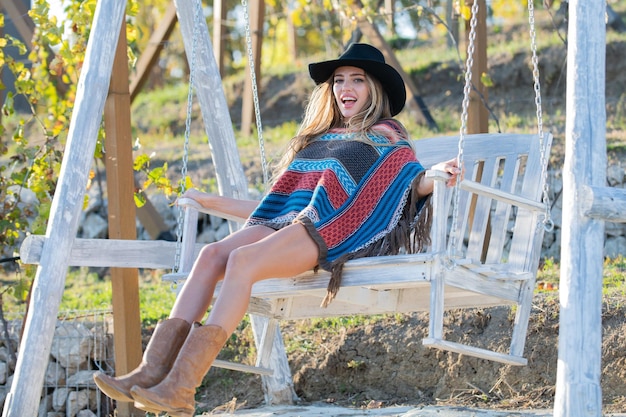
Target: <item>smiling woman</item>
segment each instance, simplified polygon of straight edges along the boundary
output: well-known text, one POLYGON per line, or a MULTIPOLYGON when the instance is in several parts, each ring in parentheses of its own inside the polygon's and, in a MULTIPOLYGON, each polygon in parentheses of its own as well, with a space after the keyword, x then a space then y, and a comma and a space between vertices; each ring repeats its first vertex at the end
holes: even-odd
MULTIPOLYGON (((236 329, 248 309, 253 284, 272 278, 290 278, 319 267, 331 272, 322 308, 332 302, 340 288, 344 263, 350 260, 368 256, 396 254, 402 249, 410 253, 420 249, 428 240, 431 215, 429 197, 433 190, 433 179, 424 177, 424 168, 417 160, 406 129, 394 118, 404 107, 406 96, 404 83, 398 72, 386 63, 381 52, 368 44, 353 44, 339 59, 311 64, 308 71, 317 85, 308 103, 300 129, 293 139, 272 187, 260 203, 210 195, 191 189, 182 196, 195 200, 206 209, 214 209, 227 214, 248 217, 244 227, 220 241, 205 246, 199 254, 167 320, 158 325, 145 351, 143 363, 129 374, 115 378, 98 373, 94 380, 105 394, 118 401, 133 401, 138 408, 153 413, 166 412, 173 416, 191 416, 194 411, 194 393, 228 338, 236 329), (221 287, 204 326, 200 324, 213 299, 216 287, 221 280, 221 287)), ((437 165, 438 169, 451 174, 451 185, 459 173, 455 159, 437 165)))

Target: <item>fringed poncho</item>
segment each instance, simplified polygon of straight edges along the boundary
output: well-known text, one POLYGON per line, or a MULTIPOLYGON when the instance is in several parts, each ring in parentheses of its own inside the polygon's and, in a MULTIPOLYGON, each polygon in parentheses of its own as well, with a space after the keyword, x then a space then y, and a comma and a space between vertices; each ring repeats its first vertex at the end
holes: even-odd
POLYGON ((332 272, 327 294, 321 305, 326 306, 335 296, 340 286, 343 266, 348 260, 368 256, 397 254, 402 250, 412 253, 420 250, 429 240, 430 204, 422 210, 426 199, 418 201, 416 188, 424 169, 417 160, 411 146, 405 141, 394 141, 395 131, 386 124, 380 130, 390 130, 389 135, 370 135, 371 142, 355 140, 354 134, 339 130, 330 131, 297 153, 294 160, 276 182, 247 221, 245 226, 264 225, 277 230, 293 223, 302 223, 319 247, 319 267, 332 272))

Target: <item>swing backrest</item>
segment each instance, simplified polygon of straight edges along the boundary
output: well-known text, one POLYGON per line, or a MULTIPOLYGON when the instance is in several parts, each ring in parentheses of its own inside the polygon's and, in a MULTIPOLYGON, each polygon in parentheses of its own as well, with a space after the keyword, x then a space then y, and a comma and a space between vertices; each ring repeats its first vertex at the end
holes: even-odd
MULTIPOLYGON (((448 221, 448 234, 455 237, 458 244, 456 254, 475 263, 494 264, 506 264, 519 271, 530 271, 538 255, 532 251, 540 250, 536 243, 536 230, 541 227, 537 222, 538 213, 484 196, 480 196, 461 190, 457 206, 458 214, 457 227, 453 230, 450 217, 448 221)), ((463 158, 465 170, 465 178, 490 188, 495 192, 511 194, 518 198, 531 200, 540 204, 543 187, 541 141, 537 135, 527 134, 479 134, 465 136, 463 158)), ((427 168, 440 161, 455 157, 458 153, 458 147, 452 146, 451 138, 429 138, 414 141, 417 158, 427 168)), ((452 192, 447 192, 445 207, 438 208, 440 214, 441 210, 450 215, 454 209, 452 192)), ((543 141, 544 155, 549 154, 552 137, 547 133, 543 141)))

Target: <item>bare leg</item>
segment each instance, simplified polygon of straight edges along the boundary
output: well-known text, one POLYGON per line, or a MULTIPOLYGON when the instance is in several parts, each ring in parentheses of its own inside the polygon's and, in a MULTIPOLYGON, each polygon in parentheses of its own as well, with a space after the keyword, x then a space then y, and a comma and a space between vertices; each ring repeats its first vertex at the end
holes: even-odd
POLYGON ((184 319, 189 323, 200 322, 206 313, 211 302, 217 282, 223 279, 228 259, 233 250, 260 240, 276 232, 270 228, 258 226, 243 229, 232 234, 221 241, 205 246, 200 253, 171 311, 169 318, 177 318, 184 319))
POLYGON ((289 277, 311 270, 318 262, 319 249, 302 224, 294 224, 269 235, 263 239, 233 250, 228 259, 224 275, 224 280, 220 292, 206 323, 208 325, 216 325, 221 327, 230 335, 236 328, 246 312, 249 302, 252 286, 256 282, 264 279, 289 277))

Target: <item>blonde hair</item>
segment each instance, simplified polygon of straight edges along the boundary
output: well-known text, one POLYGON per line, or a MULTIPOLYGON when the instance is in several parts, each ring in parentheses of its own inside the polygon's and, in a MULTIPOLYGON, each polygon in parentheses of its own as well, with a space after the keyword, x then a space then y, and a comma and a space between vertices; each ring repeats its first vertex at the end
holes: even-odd
MULTIPOLYGON (((388 129, 377 129, 375 125, 382 120, 392 118, 390 100, 385 90, 377 79, 366 72, 365 77, 370 93, 368 100, 362 110, 351 118, 346 125, 343 120, 341 112, 336 102, 333 92, 333 82, 334 74, 326 81, 317 85, 312 92, 305 109, 304 116, 296 135, 289 143, 286 153, 278 164, 274 178, 278 177, 294 159, 296 154, 329 130, 336 128, 345 128, 350 132, 356 133, 355 139, 370 142, 369 134, 388 135, 388 129)), ((394 119, 397 129, 398 139, 408 139, 408 134, 404 126, 394 119)))

